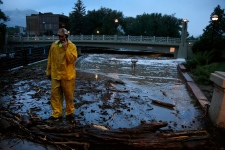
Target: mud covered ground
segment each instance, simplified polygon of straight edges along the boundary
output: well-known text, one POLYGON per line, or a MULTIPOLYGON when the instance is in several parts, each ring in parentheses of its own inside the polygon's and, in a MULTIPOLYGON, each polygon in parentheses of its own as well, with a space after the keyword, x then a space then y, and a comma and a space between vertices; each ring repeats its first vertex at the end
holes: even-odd
MULTIPOLYGON (((194 101, 186 90, 185 85, 176 72, 169 72, 164 79, 159 77, 160 82, 151 82, 147 85, 141 82, 144 80, 159 80, 155 78, 147 78, 152 75, 159 70, 152 71, 151 75, 136 75, 139 69, 144 69, 138 67, 134 70, 127 66, 120 63, 114 58, 107 59, 111 64, 111 70, 121 67, 124 72, 120 73, 113 71, 109 73, 107 65, 104 71, 99 71, 99 66, 104 65, 104 61, 99 64, 94 63, 93 68, 90 68, 88 60, 85 64, 80 60, 77 71, 75 98, 75 106, 76 124, 82 125, 91 124, 95 124, 103 126, 109 129, 128 128, 134 127, 142 123, 159 122, 168 122, 168 126, 161 129, 161 130, 173 132, 191 130, 199 130, 204 129, 210 126, 208 121, 204 116, 198 104, 194 101), (156 100, 161 101, 175 105, 174 109, 152 103, 152 100, 156 100), (128 70, 130 75, 126 72, 128 70)), ((46 62, 42 62, 31 66, 1 73, 1 81, 0 106, 6 108, 15 113, 19 113, 23 115, 28 115, 28 112, 35 114, 43 119, 47 119, 51 113, 51 108, 49 100, 50 96, 50 89, 51 83, 45 77, 46 62)), ((36 144, 21 140, 18 138, 12 138, 6 134, 1 134, 1 148, 6 150, 8 146, 12 149, 25 149, 30 148, 35 149, 55 149, 48 145, 36 144)), ((210 128, 215 134, 211 137, 216 141, 212 141, 214 148, 223 147, 220 140, 215 140, 219 135, 214 128, 210 128)), ((167 65, 163 67, 163 72, 172 66, 167 65)), ((159 73, 153 76, 161 76, 159 73)), ((176 68, 171 67, 174 71, 176 68)), ((147 71, 148 67, 144 67, 147 71)))

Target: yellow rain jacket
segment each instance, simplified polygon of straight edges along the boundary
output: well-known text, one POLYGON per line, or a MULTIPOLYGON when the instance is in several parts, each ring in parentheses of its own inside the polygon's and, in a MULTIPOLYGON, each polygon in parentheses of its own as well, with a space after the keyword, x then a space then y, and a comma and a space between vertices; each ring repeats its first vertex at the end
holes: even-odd
POLYGON ((67 50, 64 50, 64 48, 59 46, 58 44, 59 40, 58 40, 52 44, 49 52, 48 59, 46 75, 49 76, 51 76, 52 79, 61 80, 70 80, 76 78, 75 62, 77 58, 77 49, 75 45, 69 40, 68 41, 68 45, 67 50))
POLYGON ((63 95, 65 96, 66 104, 66 115, 70 115, 70 114, 74 113, 74 95, 75 81, 76 75, 75 64, 74 64, 77 58, 77 49, 75 45, 70 41, 68 39, 68 44, 66 50, 58 45, 59 40, 52 44, 49 52, 48 59, 46 75, 51 77, 52 84, 51 91, 51 98, 50 100, 53 111, 54 112, 50 115, 56 118, 61 117, 63 112, 63 95))

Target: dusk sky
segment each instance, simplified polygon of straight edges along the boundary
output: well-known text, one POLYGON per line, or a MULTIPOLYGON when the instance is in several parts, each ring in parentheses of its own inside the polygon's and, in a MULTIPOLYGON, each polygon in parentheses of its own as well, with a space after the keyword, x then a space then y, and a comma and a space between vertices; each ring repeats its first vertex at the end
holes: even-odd
MULTIPOLYGON (((128 16, 136 17, 136 15, 141 15, 144 13, 152 14, 150 13, 158 13, 170 15, 175 14, 175 17, 183 19, 189 19, 188 27, 188 31, 190 35, 197 37, 203 33, 203 29, 208 25, 210 20, 210 16, 216 6, 220 5, 222 9, 225 9, 225 0, 82 0, 83 3, 86 9, 86 11, 91 10, 97 10, 102 7, 109 8, 113 10, 121 11, 125 17, 130 17, 128 16)), ((2 0, 4 5, 0 5, 0 9, 4 12, 6 10, 12 10, 17 9, 21 10, 30 9, 34 10, 38 12, 51 12, 55 14, 63 14, 68 16, 69 13, 72 12, 74 7, 77 0, 18 0, 2 0)))

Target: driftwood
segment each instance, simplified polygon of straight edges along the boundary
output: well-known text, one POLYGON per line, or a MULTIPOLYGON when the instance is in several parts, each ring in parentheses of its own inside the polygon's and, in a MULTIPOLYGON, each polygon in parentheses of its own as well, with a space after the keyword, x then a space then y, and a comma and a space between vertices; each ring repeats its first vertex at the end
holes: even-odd
POLYGON ((172 132, 167 133, 160 129, 168 125, 168 122, 159 122, 143 123, 136 127, 132 128, 123 128, 117 129, 107 130, 99 125, 81 125, 68 123, 63 125, 62 122, 53 122, 46 120, 32 120, 30 126, 26 127, 19 123, 16 119, 4 117, 4 113, 0 115, 0 124, 3 119, 7 129, 12 124, 16 124, 18 127, 18 134, 13 134, 40 143, 47 143, 55 145, 57 148, 61 149, 65 148, 70 149, 78 148, 79 149, 130 149, 193 149, 202 148, 207 145, 207 143, 209 140, 209 135, 206 131, 202 130, 177 132, 174 133, 172 132))
POLYGON ((153 103, 167 107, 173 108, 174 106, 175 108, 175 105, 168 103, 156 100, 152 100, 152 104, 153 103))
POLYGON ((122 90, 111 88, 107 88, 107 90, 118 92, 129 92, 129 90, 122 90))

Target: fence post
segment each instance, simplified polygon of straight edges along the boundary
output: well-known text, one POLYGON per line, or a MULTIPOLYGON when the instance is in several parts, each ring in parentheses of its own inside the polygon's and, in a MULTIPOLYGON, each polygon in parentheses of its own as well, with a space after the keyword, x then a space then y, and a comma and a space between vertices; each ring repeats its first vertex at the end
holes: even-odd
POLYGON ((22 49, 23 53, 23 66, 27 66, 28 62, 27 55, 27 50, 26 49, 22 49))
POLYGON ((114 35, 114 41, 117 41, 117 35, 114 35))
POLYGON ((30 44, 29 47, 29 54, 33 53, 32 52, 30 44))
POLYGON ((44 56, 46 53, 45 46, 43 47, 44 49, 44 56))

